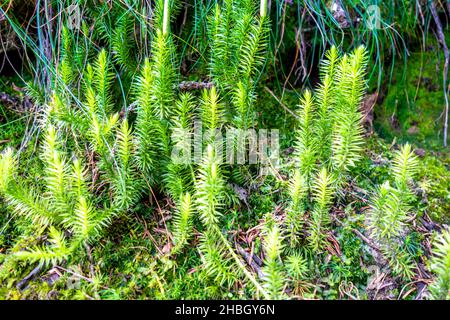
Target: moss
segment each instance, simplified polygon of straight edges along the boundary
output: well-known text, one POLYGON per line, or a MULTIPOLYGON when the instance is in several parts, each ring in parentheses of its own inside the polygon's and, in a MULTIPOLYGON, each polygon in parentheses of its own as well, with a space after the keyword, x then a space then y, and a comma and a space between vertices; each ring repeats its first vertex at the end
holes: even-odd
MULTIPOLYGON (((4 102, 0 102, 0 151, 9 146, 15 147, 20 144, 24 135, 25 129, 26 128, 25 124, 24 117, 13 112, 2 103, 4 102)), ((10 78, 0 77, 0 92, 8 94, 16 97, 19 93, 13 90, 13 84, 21 81, 19 78, 15 77, 10 78)))
POLYGON ((406 62, 398 64, 395 68, 392 80, 387 87, 386 95, 382 104, 375 107, 375 127, 382 137, 392 140, 396 138, 400 142, 410 141, 422 147, 438 149, 442 147, 442 140, 443 120, 441 116, 445 103, 442 85, 442 70, 443 56, 435 39, 429 40, 426 51, 412 52, 406 62))
POLYGON ((425 195, 424 204, 421 205, 424 211, 428 213, 433 220, 448 223, 450 222, 450 176, 449 172, 450 168, 450 153, 444 153, 427 155, 421 162, 421 168, 419 176, 419 188, 424 191, 425 195))
MULTIPOLYGON (((450 152, 426 150, 424 155, 419 162, 420 169, 414 187, 415 192, 417 196, 413 206, 419 215, 428 214, 434 221, 448 223, 450 222, 450 152)), ((390 179, 390 162, 393 156, 393 152, 399 145, 395 143, 388 143, 385 139, 378 137, 376 134, 366 140, 366 155, 355 170, 355 174, 358 176, 357 183, 359 187, 368 190, 372 190, 374 186, 379 185, 385 181, 390 179)), ((413 145, 416 150, 418 145, 413 145)))

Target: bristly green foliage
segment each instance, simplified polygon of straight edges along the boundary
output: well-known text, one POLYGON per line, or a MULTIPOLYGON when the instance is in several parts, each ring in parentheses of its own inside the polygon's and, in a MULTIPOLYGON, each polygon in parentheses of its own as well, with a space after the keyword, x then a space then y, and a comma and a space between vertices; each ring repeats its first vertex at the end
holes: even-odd
POLYGON ((158 119, 169 119, 173 113, 174 87, 176 78, 175 67, 176 63, 174 59, 174 47, 171 36, 169 34, 165 34, 160 30, 156 30, 151 62, 151 66, 152 84, 150 92, 146 93, 151 95, 151 107, 157 118, 158 119))
POLYGON ((9 149, 4 150, 0 158, 0 192, 5 192, 8 187, 10 180, 14 178, 14 174, 16 165, 16 160, 14 156, 13 151, 11 148, 7 148, 9 149))
MULTIPOLYGON (((295 167, 271 168, 275 176, 267 176, 263 164, 224 164, 224 131, 234 153, 250 148, 257 128, 280 123, 263 113, 266 106, 278 112, 269 99, 257 101, 258 79, 267 79, 267 87, 276 87, 278 74, 262 73, 266 65, 280 67, 277 52, 284 50, 284 43, 276 43, 274 60, 267 61, 270 19, 283 13, 283 33, 293 33, 289 25, 296 17, 288 15, 293 5, 288 1, 277 3, 277 10, 269 12, 268 0, 261 0, 258 12, 255 0, 197 1, 193 4, 172 0, 103 2, 80 0, 83 22, 73 29, 65 11, 66 1, 53 2, 45 9, 36 1, 36 28, 39 47, 31 48, 36 53, 37 75, 26 89, 35 103, 33 131, 42 133, 17 152, 7 147, 0 154, 0 298, 38 297, 79 298, 152 298, 157 299, 234 298, 371 298, 372 292, 366 284, 368 264, 382 265, 393 285, 383 286, 383 294, 396 284, 403 286, 399 296, 412 298, 416 279, 426 262, 419 254, 428 249, 428 236, 417 228, 424 204, 415 197, 424 191, 414 180, 420 172, 418 160, 409 144, 395 151, 390 170, 363 156, 363 134, 360 107, 366 86, 367 51, 355 41, 353 53, 342 55, 336 47, 331 47, 321 64, 317 89, 305 91, 299 103, 297 130, 286 126, 284 133, 294 133, 295 167), (371 193, 370 185, 381 176, 384 181, 371 193), (49 8, 58 8, 57 18, 48 20, 49 8), (73 289, 66 280, 79 279, 80 289, 73 289), (33 279, 27 275, 31 269, 40 274, 33 279), (191 44, 203 37, 205 44, 191 44), (202 135, 202 141, 191 141, 202 135)), ((436 276, 429 288, 433 298, 449 298, 449 231, 444 231, 436 239, 429 266, 436 276)), ((295 56, 294 63, 305 63, 305 29, 295 29, 295 56)), ((304 1, 306 11, 298 19, 315 16, 316 4, 331 5, 322 1, 304 1)), ((280 102, 290 95, 286 79, 280 102)), ((258 143, 258 160, 262 160, 265 152, 258 143)), ((321 30, 326 37, 336 30, 321 30)), ((302 69, 292 64, 292 74, 302 69)), ((11 144, 2 138, 0 144, 11 144)))
POLYGON ((205 228, 212 228, 218 224, 221 213, 221 207, 223 206, 224 192, 224 182, 221 174, 220 159, 212 145, 209 145, 207 149, 207 153, 199 169, 196 188, 196 198, 197 206, 200 216, 205 228))
POLYGON ((409 280, 413 275, 414 264, 411 257, 404 248, 405 235, 409 232, 408 223, 410 216, 410 208, 409 204, 413 197, 410 189, 408 185, 417 173, 417 159, 412 150, 410 145, 406 144, 399 150, 395 154, 392 165, 392 170, 393 184, 390 184, 388 180, 379 187, 375 196, 372 201, 370 210, 367 219, 368 228, 372 238, 377 242, 383 254, 394 272, 409 280))
POLYGON ((136 85, 137 114, 136 125, 137 139, 136 144, 138 147, 138 155, 137 162, 139 167, 145 172, 150 173, 154 165, 153 162, 158 151, 157 148, 157 139, 159 138, 157 134, 157 121, 154 117, 152 105, 153 90, 153 82, 152 67, 150 62, 147 58, 143 63, 141 70, 141 74, 138 78, 136 85))
POLYGON ((319 250, 324 247, 330 220, 329 211, 334 192, 333 187, 334 182, 332 177, 325 168, 322 168, 320 172, 318 173, 312 188, 312 192, 314 201, 314 207, 311 213, 312 220, 310 226, 309 233, 310 231, 309 242, 313 250, 319 250))
POLYGON ((219 223, 220 219, 223 213, 222 211, 224 196, 224 183, 220 166, 220 160, 213 146, 209 145, 205 156, 199 169, 198 176, 196 182, 196 207, 205 230, 202 235, 200 249, 205 267, 206 274, 222 285, 231 286, 239 277, 238 269, 233 262, 227 247, 223 244, 219 223))
POLYGON ((433 271, 436 275, 436 277, 430 288, 431 293, 433 298, 439 300, 450 300, 450 233, 448 230, 444 230, 435 240, 433 253, 435 253, 431 261, 431 267, 433 271))
POLYGON ((254 83, 264 63, 268 39, 268 27, 269 21, 267 16, 255 15, 256 9, 252 1, 246 0, 226 0, 222 6, 216 4, 209 18, 208 33, 210 40, 211 53, 209 63, 211 75, 217 85, 230 89, 236 83, 242 81, 244 86, 249 89, 254 83))
POLYGON ((311 180, 316 165, 318 142, 315 135, 315 126, 313 97, 311 91, 306 90, 300 103, 299 113, 298 111, 299 119, 299 128, 297 134, 297 143, 295 147, 295 153, 298 160, 298 167, 308 184, 311 180))
POLYGON ((115 60, 118 65, 127 73, 130 78, 132 75, 137 69, 136 61, 138 61, 135 56, 135 52, 140 52, 137 50, 137 44, 134 39, 135 35, 135 24, 134 17, 128 14, 124 14, 120 16, 112 33, 111 38, 111 44, 113 51, 115 60))
MULTIPOLYGON (((33 223, 33 233, 45 237, 45 241, 35 239, 27 250, 20 250, 20 240, 7 257, 8 262, 3 268, 12 268, 18 259, 47 265, 76 262, 82 255, 83 249, 96 244, 96 240, 105 236, 104 229, 138 208, 138 203, 156 190, 170 196, 176 204, 168 237, 170 257, 177 258, 193 236, 195 223, 201 222, 199 252, 203 262, 202 275, 207 282, 226 284, 228 289, 247 278, 263 297, 269 297, 265 290, 238 255, 222 230, 224 207, 235 199, 226 180, 222 156, 216 149, 221 143, 214 134, 226 127, 245 129, 254 127, 254 105, 256 98, 254 87, 264 62, 268 35, 268 19, 264 14, 258 17, 251 1, 237 1, 232 8, 243 8, 232 18, 239 22, 226 42, 211 46, 211 52, 216 52, 222 44, 228 47, 235 73, 234 77, 218 79, 216 85, 204 91, 197 108, 194 95, 178 92, 179 66, 174 39, 169 24, 179 6, 176 1, 156 1, 151 29, 147 23, 141 25, 139 37, 143 39, 152 38, 151 48, 136 52, 142 42, 131 39, 137 29, 135 11, 125 12, 114 22, 96 25, 99 38, 111 47, 93 51, 89 37, 95 37, 85 23, 79 31, 66 28, 62 30, 61 54, 58 59, 57 80, 39 125, 45 132, 43 139, 39 139, 41 160, 45 173, 44 186, 23 180, 16 170, 16 158, 11 150, 6 150, 0 160, 0 192, 12 211, 33 223), (197 116, 203 121, 205 132, 211 138, 206 140, 207 152, 200 164, 192 164, 190 145, 197 116), (181 147, 182 161, 173 157, 174 147, 181 147), (239 77, 240 81, 235 88, 235 80, 239 77)), ((110 9, 107 5, 99 6, 94 14, 100 16, 102 21, 112 18, 105 10, 119 10, 115 3, 110 9)))
POLYGON ((139 176, 134 161, 136 153, 136 149, 132 133, 127 120, 125 118, 116 132, 116 138, 117 136, 115 147, 117 153, 113 160, 117 167, 111 180, 112 190, 115 197, 113 200, 114 205, 119 208, 126 209, 130 208, 139 199, 141 192, 141 188, 143 187, 143 183, 139 176))
POLYGON ((354 167, 362 156, 363 129, 362 124, 362 115, 359 109, 366 84, 364 79, 367 60, 366 50, 361 46, 349 54, 340 58, 337 48, 332 47, 327 54, 325 61, 321 63, 320 72, 321 81, 314 94, 307 89, 303 95, 297 114, 299 118, 294 156, 295 168, 290 183, 291 204, 287 214, 287 228, 291 245, 298 244, 302 235, 308 237, 311 247, 315 250, 323 249, 330 223, 329 210, 337 188, 344 184, 349 170, 354 167), (305 211, 307 207, 311 208, 309 221, 304 221, 305 211), (305 227, 307 232, 303 232, 305 227))
POLYGON ((408 185, 414 177, 418 172, 418 160, 409 144, 405 144, 401 149, 397 151, 394 160, 392 167, 395 185, 402 191, 405 192, 408 190, 408 185))
POLYGON ((364 47, 359 47, 352 52, 349 56, 344 55, 341 59, 335 74, 336 88, 334 92, 336 99, 335 111, 330 112, 333 118, 332 159, 332 165, 339 176, 343 176, 350 168, 354 167, 361 156, 362 145, 363 141, 362 136, 362 115, 359 109, 365 90, 366 84, 364 79, 367 65, 367 54, 364 47))
POLYGON ((191 146, 193 139, 193 132, 195 104, 193 95, 186 93, 181 93, 176 103, 174 115, 172 118, 171 143, 172 148, 171 157, 171 161, 168 165, 163 177, 165 186, 168 192, 174 199, 178 199, 181 195, 192 187, 193 181, 192 177, 193 173, 193 167, 191 162, 192 156, 191 146))
MULTIPOLYGON (((39 234, 47 229, 49 239, 48 244, 39 244, 39 240, 26 251, 20 251, 11 255, 10 259, 17 260, 37 261, 42 264, 50 264, 59 262, 70 257, 79 247, 92 241, 99 235, 101 230, 109 223, 119 207, 107 206, 99 209, 93 202, 94 197, 89 190, 88 184, 93 183, 88 180, 85 169, 77 159, 73 160, 73 166, 66 162, 61 139, 53 126, 47 126, 42 150, 42 157, 44 164, 46 187, 44 192, 38 195, 33 187, 29 186, 18 177, 14 163, 14 157, 10 150, 2 154, 1 162, 1 171, 8 174, 3 176, 2 187, 2 195, 7 203, 17 215, 23 216, 34 224, 33 229, 39 234), (64 232, 69 232, 70 236, 64 236, 64 232)), ((119 199, 123 195, 117 191, 116 195, 119 199)))
POLYGON ((226 284, 229 288, 242 274, 267 298, 270 297, 256 279, 248 270, 229 243, 223 234, 219 225, 222 214, 222 210, 225 193, 224 182, 220 167, 221 159, 219 159, 215 149, 212 144, 208 144, 206 154, 199 169, 196 187, 196 201, 199 214, 205 230, 201 237, 200 252, 201 252, 206 274, 222 285, 226 284))
POLYGON ((245 130, 254 127, 254 123, 255 113, 253 109, 253 105, 256 99, 255 95, 253 91, 246 88, 244 83, 240 81, 237 83, 236 87, 233 92, 232 103, 234 111, 234 116, 232 122, 238 129, 245 130))
POLYGON ((265 264, 263 269, 264 277, 264 286, 268 293, 270 299, 281 299, 284 295, 284 291, 286 284, 286 278, 281 260, 281 256, 283 252, 283 240, 278 226, 273 223, 265 233, 264 240, 265 264))
POLYGON ((294 252, 293 254, 288 256, 286 260, 286 268, 288 276, 291 278, 294 283, 302 280, 307 272, 308 271, 307 260, 299 253, 298 252, 294 252))
POLYGON ((206 130, 213 134, 217 130, 221 130, 224 123, 224 113, 223 106, 219 100, 219 96, 217 90, 214 85, 210 90, 204 90, 202 95, 201 112, 201 119, 204 126, 206 130))
POLYGON ((293 176, 289 184, 289 194, 291 201, 291 203, 287 210, 286 215, 286 226, 289 236, 288 240, 291 247, 293 247, 297 245, 300 239, 299 235, 302 233, 304 225, 305 220, 305 214, 307 202, 307 193, 308 187, 305 178, 302 174, 300 170, 296 169, 293 174, 293 176))
POLYGON ((174 246, 171 253, 174 254, 179 252, 186 245, 192 234, 193 221, 192 202, 191 195, 188 193, 186 193, 180 197, 180 198, 176 215, 174 218, 174 227, 173 225, 174 238, 173 240, 174 246))
POLYGON ((137 126, 138 166, 154 179, 158 179, 166 170, 168 159, 162 159, 162 162, 156 165, 152 160, 159 154, 169 158, 169 122, 174 113, 175 87, 175 82, 178 76, 176 66, 175 47, 171 33, 167 30, 163 30, 163 15, 169 16, 170 12, 169 8, 168 1, 158 1, 154 19, 157 23, 155 25, 153 46, 152 47, 152 55, 150 60, 145 60, 135 88, 135 94, 138 106, 137 119, 137 126))

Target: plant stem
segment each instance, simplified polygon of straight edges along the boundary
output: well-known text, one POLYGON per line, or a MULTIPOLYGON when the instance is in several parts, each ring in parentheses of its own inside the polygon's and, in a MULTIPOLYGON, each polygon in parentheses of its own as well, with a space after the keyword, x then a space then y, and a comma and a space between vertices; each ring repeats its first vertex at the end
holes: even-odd
POLYGON ((170 23, 170 18, 169 5, 169 1, 171 0, 164 0, 163 18, 163 22, 162 31, 163 35, 167 35, 169 31, 170 23))
POLYGON ((268 0, 261 0, 260 5, 260 15, 261 17, 265 17, 267 14, 268 4, 268 0))

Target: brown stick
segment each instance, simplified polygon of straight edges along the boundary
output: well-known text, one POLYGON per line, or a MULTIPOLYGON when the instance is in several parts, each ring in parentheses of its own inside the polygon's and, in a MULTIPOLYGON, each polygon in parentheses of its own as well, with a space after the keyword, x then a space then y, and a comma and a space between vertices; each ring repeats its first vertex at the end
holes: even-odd
POLYGON ((188 91, 204 89, 211 89, 213 85, 213 83, 211 82, 206 82, 186 81, 182 81, 178 86, 178 88, 182 91, 188 91))
POLYGON ((240 254, 244 257, 246 262, 253 268, 258 275, 259 278, 261 278, 264 276, 261 270, 261 269, 250 254, 249 254, 238 244, 236 244, 236 248, 239 253, 240 254))

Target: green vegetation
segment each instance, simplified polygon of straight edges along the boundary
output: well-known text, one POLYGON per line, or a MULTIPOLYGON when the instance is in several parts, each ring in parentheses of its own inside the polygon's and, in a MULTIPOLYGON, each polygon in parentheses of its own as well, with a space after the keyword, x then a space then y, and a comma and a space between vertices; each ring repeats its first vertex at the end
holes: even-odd
POLYGON ((426 52, 413 52, 409 58, 407 66, 399 66, 394 74, 391 82, 386 91, 386 96, 382 105, 375 110, 376 116, 375 126, 383 137, 391 140, 396 137, 399 141, 410 140, 423 147, 439 149, 442 144, 442 134, 439 130, 442 126, 440 118, 442 111, 440 107, 445 104, 441 86, 442 74, 436 67, 442 57, 437 43, 431 41, 426 52))
MULTIPOLYGON (((305 58, 311 66, 310 88, 296 88, 284 74, 283 58, 289 48, 281 44, 293 34, 279 35, 280 11, 284 27, 295 24, 287 13, 296 11, 294 6, 269 8, 269 1, 233 0, 187 3, 174 0, 157 0, 150 6, 139 1, 120 2, 79 1, 84 17, 76 27, 64 1, 53 4, 60 13, 51 30, 44 27, 35 34, 27 33, 15 15, 6 14, 7 20, 32 57, 23 67, 23 88, 14 104, 23 104, 24 98, 31 100, 32 109, 17 112, 9 100, 15 93, 9 79, 2 80, 1 88, 8 96, 0 103, 0 299, 450 299, 450 237, 447 225, 450 217, 450 182, 448 148, 442 147, 442 126, 438 119, 445 103, 440 70, 436 75, 435 53, 430 49, 410 55, 406 68, 392 64, 393 75, 388 80, 379 75, 396 52, 383 51, 382 45, 400 40, 399 34, 387 28, 368 37, 361 24, 345 28, 329 4, 323 1, 295 1, 309 10, 323 36, 314 35, 309 45, 325 55, 305 58), (367 91, 376 87, 384 101, 374 108, 374 128, 367 127, 367 91), (344 29, 342 41, 336 39, 340 27, 344 29), (50 55, 40 49, 47 42, 50 55), (315 15, 323 9, 328 15, 315 15)), ((383 7, 383 25, 395 20, 411 41, 417 41, 419 18, 398 17, 391 5, 383 7)), ((346 8, 349 19, 368 9, 370 1, 359 1, 346 8)), ((406 10, 416 10, 414 1, 396 1, 406 10)))

